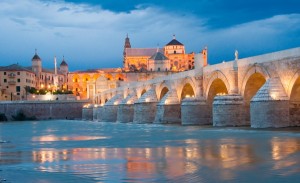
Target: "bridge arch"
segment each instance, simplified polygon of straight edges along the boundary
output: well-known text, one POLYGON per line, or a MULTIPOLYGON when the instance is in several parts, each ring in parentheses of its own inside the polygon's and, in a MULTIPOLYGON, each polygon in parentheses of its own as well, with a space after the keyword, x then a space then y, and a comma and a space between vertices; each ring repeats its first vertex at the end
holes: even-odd
POLYGON ((290 83, 289 89, 290 89, 289 93, 288 93, 290 100, 290 106, 289 110, 290 114, 290 121, 292 126, 300 126, 300 70, 298 70, 294 75, 290 83))
POLYGON ((240 94, 243 96, 245 96, 245 92, 246 86, 250 78, 255 74, 260 74, 260 76, 261 76, 266 80, 268 80, 270 77, 269 73, 267 71, 264 67, 256 65, 255 63, 254 65, 249 68, 246 73, 244 77, 243 78, 241 87, 240 92, 241 90, 240 94))
POLYGON ((170 89, 170 88, 166 83, 165 81, 163 82, 159 85, 156 87, 157 98, 160 100, 164 97, 165 93, 166 95, 167 93, 170 89))
POLYGON ((184 98, 191 97, 195 97, 196 95, 196 87, 195 83, 192 78, 188 77, 186 77, 180 84, 180 86, 178 88, 177 93, 179 97, 178 97, 180 100, 181 102, 184 98))
POLYGON ((137 91, 137 97, 139 98, 151 88, 146 86, 145 86, 141 88, 138 88, 137 91))
POLYGON ((296 87, 297 89, 297 84, 300 77, 300 70, 296 71, 298 72, 295 72, 292 78, 289 83, 287 91, 287 95, 291 98, 291 95, 294 94, 295 90, 297 90, 296 87))
POLYGON ((218 94, 228 94, 228 92, 230 89, 230 87, 229 82, 227 78, 222 72, 218 70, 213 72, 212 75, 209 80, 207 85, 205 94, 207 99, 208 103, 212 103, 214 97, 218 94))

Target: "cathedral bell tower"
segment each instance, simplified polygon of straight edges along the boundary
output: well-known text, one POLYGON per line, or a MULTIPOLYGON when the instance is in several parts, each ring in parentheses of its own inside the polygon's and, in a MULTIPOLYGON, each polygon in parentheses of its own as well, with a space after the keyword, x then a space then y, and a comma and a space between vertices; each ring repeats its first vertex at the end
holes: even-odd
POLYGON ((131 48, 130 40, 128 36, 128 33, 125 39, 125 43, 124 46, 123 55, 124 59, 123 57, 123 65, 125 69, 127 67, 126 60, 126 48, 131 48))

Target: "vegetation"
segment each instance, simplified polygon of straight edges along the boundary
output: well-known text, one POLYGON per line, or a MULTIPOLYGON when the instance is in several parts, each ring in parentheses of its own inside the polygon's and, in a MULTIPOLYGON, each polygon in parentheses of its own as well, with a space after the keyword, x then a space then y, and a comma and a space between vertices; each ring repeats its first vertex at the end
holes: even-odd
POLYGON ((12 115, 13 121, 23 121, 36 120, 36 117, 34 116, 29 117, 25 115, 23 111, 22 110, 18 110, 16 115, 12 115))
MULTIPOLYGON (((26 86, 25 88, 26 92, 30 93, 31 94, 40 95, 44 95, 48 93, 50 91, 48 91, 44 89, 39 89, 39 90, 33 87, 26 86)), ((63 94, 73 94, 73 92, 68 90, 64 91, 66 90, 57 90, 53 92, 54 95, 63 94)))
POLYGON ((0 121, 7 121, 7 119, 5 115, 6 114, 0 113, 0 121))
POLYGON ((73 92, 72 91, 68 91, 67 89, 67 91, 61 90, 57 90, 53 92, 54 95, 61 94, 73 94, 73 92))

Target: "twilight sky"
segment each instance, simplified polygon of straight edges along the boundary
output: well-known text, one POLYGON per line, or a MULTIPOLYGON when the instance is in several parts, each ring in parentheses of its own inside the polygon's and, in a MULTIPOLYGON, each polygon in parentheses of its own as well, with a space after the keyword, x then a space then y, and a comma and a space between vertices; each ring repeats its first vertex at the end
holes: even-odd
POLYGON ((209 63, 213 64, 234 59, 234 50, 237 49, 241 58, 300 46, 300 0, 253 0, 249 1, 235 0, 175 0, 171 1, 161 0, 38 0, 0 0, 0 46, 0 66, 18 63, 24 66, 30 66, 35 47, 43 61, 43 67, 53 68, 53 58, 55 54, 60 64, 63 54, 71 71, 109 67, 122 67, 122 56, 124 40, 128 32, 132 47, 157 47, 157 43, 162 47, 172 39, 174 33, 177 39, 185 45, 187 52, 198 52, 206 46, 208 47, 209 63))

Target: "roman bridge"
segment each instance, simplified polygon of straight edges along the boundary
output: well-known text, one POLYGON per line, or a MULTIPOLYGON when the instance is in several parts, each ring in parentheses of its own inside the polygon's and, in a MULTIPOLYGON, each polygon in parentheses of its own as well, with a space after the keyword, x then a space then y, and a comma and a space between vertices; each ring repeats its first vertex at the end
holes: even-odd
POLYGON ((256 128, 273 127, 300 126, 300 47, 291 49, 267 54, 220 63, 220 64, 204 66, 204 59, 201 53, 195 55, 195 69, 166 76, 142 82, 131 82, 117 88, 104 91, 96 95, 94 99, 96 105, 92 105, 88 106, 83 109, 83 118, 87 118, 94 110, 94 120, 111 122, 115 121, 124 122, 149 123, 180 123, 184 125, 201 125, 212 124, 215 126, 235 126, 250 125, 256 128))

